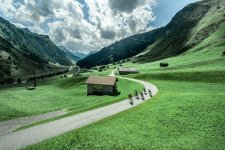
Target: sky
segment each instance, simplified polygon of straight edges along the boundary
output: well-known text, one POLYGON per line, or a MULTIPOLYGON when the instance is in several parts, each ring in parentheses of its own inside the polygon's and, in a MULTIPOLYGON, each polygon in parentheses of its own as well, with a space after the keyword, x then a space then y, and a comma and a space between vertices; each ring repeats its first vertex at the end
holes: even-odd
POLYGON ((146 32, 158 27, 165 26, 179 10, 181 10, 184 6, 198 0, 0 0, 0 15, 18 27, 23 28, 27 28, 33 32, 40 34, 44 34, 49 35, 50 39, 59 46, 65 46, 68 50, 77 51, 85 53, 92 51, 100 50, 101 48, 121 39, 136 34, 146 32))

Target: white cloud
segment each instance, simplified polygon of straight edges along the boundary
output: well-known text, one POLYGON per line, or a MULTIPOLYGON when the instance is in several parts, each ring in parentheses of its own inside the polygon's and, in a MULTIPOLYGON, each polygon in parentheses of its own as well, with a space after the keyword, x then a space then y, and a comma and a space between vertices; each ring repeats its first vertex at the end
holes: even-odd
POLYGON ((151 30, 147 25, 155 19, 154 13, 152 11, 152 6, 153 8, 157 0, 84 0, 89 9, 85 8, 84 4, 82 4, 75 0, 1 0, 0 11, 7 19, 10 19, 17 24, 27 27, 32 31, 42 34, 48 34, 55 43, 59 45, 63 45, 72 50, 77 51, 84 51, 97 50, 117 40, 134 34, 151 30), (89 15, 85 14, 83 10, 88 11, 89 15))

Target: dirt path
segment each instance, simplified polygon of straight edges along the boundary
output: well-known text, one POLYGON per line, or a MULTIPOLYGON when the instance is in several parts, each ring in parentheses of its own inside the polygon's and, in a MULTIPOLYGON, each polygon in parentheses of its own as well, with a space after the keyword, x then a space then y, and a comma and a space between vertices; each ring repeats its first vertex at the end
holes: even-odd
MULTIPOLYGON (((3 136, 0 136, 0 149, 2 150, 6 150, 10 149, 10 150, 23 148, 29 145, 31 145, 48 139, 54 137, 58 136, 65 133, 79 128, 108 117, 124 111, 134 107, 146 101, 141 100, 134 100, 134 105, 130 105, 128 99, 126 99, 126 100, 100 108, 85 112, 72 116, 61 119, 54 121, 41 125, 33 127, 23 130, 16 132, 11 133, 3 136)), ((140 83, 144 85, 146 89, 150 89, 152 92, 152 96, 156 95, 158 91, 157 87, 147 82, 133 79, 125 78, 121 77, 121 78, 129 80, 140 83)), ((150 95, 148 94, 143 96, 146 98, 144 99, 148 100, 150 99, 150 95)), ((114 70, 111 74, 111 76, 114 76, 114 70)))

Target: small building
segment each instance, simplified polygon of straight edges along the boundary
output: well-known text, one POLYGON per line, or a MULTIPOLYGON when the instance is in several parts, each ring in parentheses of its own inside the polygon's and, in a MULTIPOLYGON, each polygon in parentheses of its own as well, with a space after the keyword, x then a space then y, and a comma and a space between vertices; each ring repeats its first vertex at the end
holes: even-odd
POLYGON ((170 65, 168 63, 162 62, 161 64, 160 62, 160 67, 163 68, 168 67, 170 65))
POLYGON ((134 74, 138 74, 139 72, 137 69, 133 68, 126 68, 122 67, 118 69, 120 75, 134 74))
POLYGON ((117 78, 115 77, 111 77, 95 76, 90 76, 85 83, 87 84, 87 95, 112 95, 116 93, 117 91, 117 84, 116 86, 117 78))

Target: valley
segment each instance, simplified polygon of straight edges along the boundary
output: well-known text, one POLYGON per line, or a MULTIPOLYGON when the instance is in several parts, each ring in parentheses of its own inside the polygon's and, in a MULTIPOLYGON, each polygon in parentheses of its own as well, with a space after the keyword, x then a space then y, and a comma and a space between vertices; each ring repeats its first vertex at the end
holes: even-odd
MULTIPOLYGON (((225 54, 225 2, 221 0, 202 0, 187 5, 175 15, 167 25, 117 40, 97 51, 89 49, 90 53, 69 50, 78 45, 73 45, 68 47, 58 46, 52 42, 49 36, 34 33, 25 28, 19 28, 0 17, 0 84, 0 125, 17 119, 22 120, 20 125, 15 123, 16 129, 8 127, 7 133, 3 135, 0 130, 0 149, 49 150, 66 150, 77 149, 81 150, 112 149, 127 150, 146 149, 225 149, 225 54), (37 87, 33 87, 33 80, 34 68, 36 68, 37 87), (14 84, 7 84, 9 79, 14 79, 14 84), (129 72, 129 68, 134 69, 135 73, 129 72), (23 84, 17 84, 19 80, 24 81, 23 84), (121 69, 128 70, 122 74, 121 69), (48 117, 41 117, 53 113, 48 117), (24 123, 26 119, 30 120, 24 123)), ((75 30, 76 37, 81 41, 81 35, 75 30)), ((108 37, 113 37, 113 32, 107 31, 108 37)), ((93 45, 98 45, 99 39, 94 39, 93 45)), ((95 29, 102 28, 99 23, 95 29)), ((90 41, 87 37, 82 42, 90 41)), ((120 15, 130 12, 127 10, 120 15)), ((102 32, 98 31, 99 37, 102 32)))

